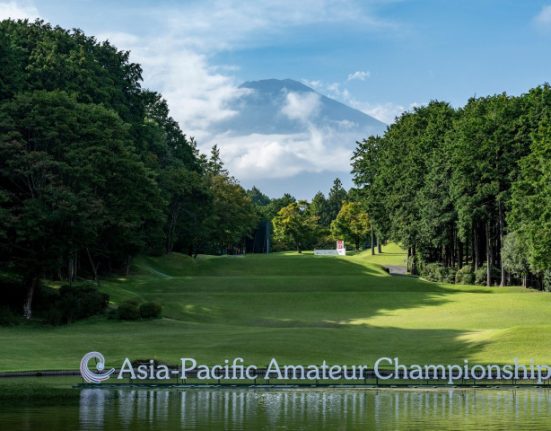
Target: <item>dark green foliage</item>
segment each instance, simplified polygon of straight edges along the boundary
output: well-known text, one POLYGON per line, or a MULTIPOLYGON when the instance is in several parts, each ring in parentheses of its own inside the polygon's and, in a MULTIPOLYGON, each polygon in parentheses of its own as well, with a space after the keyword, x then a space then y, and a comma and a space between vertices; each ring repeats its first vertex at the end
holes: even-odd
POLYGON ((141 318, 140 313, 139 302, 135 300, 128 300, 121 303, 118 308, 118 318, 121 320, 137 320, 141 318))
POLYGON ((140 305, 139 308, 140 317, 143 319, 152 319, 161 318, 162 308, 160 304, 153 302, 147 302, 140 305))
POLYGON ((13 311, 10 307, 4 305, 0 307, 0 326, 13 326, 18 325, 21 321, 21 316, 13 311))
POLYGON ((521 276, 526 283, 527 262, 534 286, 541 286, 542 273, 551 267, 551 230, 549 221, 551 212, 549 177, 551 156, 549 111, 551 107, 551 87, 544 85, 518 97, 510 97, 505 94, 471 99, 463 108, 455 110, 445 103, 434 102, 401 115, 382 137, 371 137, 359 143, 353 158, 353 173, 359 196, 377 233, 402 244, 408 248, 408 267, 413 274, 417 271, 417 262, 438 263, 445 267, 460 268, 467 264, 476 269, 477 282, 482 283, 483 272, 486 268, 485 285, 503 285, 515 280, 511 275, 521 276), (518 233, 517 250, 512 250, 506 243, 508 231, 518 233))
POLYGON ((550 292, 551 292, 551 270, 545 270, 543 274, 543 287, 545 291, 550 292))
POLYGON ((67 285, 62 287, 56 292, 51 292, 51 295, 43 306, 46 307, 45 317, 45 321, 50 324, 55 325, 67 324, 99 314, 103 313, 107 307, 109 300, 109 296, 98 291, 96 287, 88 285, 73 287, 67 285))
POLYGON ((335 220, 342 206, 343 202, 347 200, 347 191, 343 188, 341 180, 338 178, 336 178, 328 194, 328 197, 326 202, 325 209, 321 208, 321 216, 324 220, 320 219, 323 226, 327 226, 334 220, 335 220))
MULTIPOLYGON (((541 120, 536 131, 533 136, 530 154, 526 155, 519 163, 520 169, 519 180, 513 185, 512 200, 512 210, 509 220, 526 247, 525 255, 533 272, 541 273, 551 268, 551 116, 547 113, 541 120)), ((545 87, 547 97, 551 98, 551 91, 550 87, 545 87)))
MULTIPOLYGON (((223 252, 241 244, 257 224, 258 214, 245 192, 223 167, 218 148, 214 147, 210 159, 199 155, 194 139, 185 136, 174 119, 170 117, 166 101, 158 94, 141 88, 141 67, 129 61, 129 53, 119 51, 107 42, 101 43, 78 30, 68 31, 42 22, 12 21, 0 21, 0 264, 20 276, 19 287, 23 294, 11 303, 23 308, 25 317, 31 318, 33 299, 38 293, 41 278, 58 279, 71 283, 79 277, 98 279, 103 274, 118 271, 128 272, 133 257, 140 253, 160 254, 175 250, 195 254, 207 251, 223 252)), ((65 311, 51 311, 51 321, 62 322, 73 320, 65 311)))
POLYGON ((451 268, 445 266, 439 263, 429 263, 422 266, 420 273, 422 277, 430 281, 438 282, 453 283, 455 282, 455 271, 451 268))

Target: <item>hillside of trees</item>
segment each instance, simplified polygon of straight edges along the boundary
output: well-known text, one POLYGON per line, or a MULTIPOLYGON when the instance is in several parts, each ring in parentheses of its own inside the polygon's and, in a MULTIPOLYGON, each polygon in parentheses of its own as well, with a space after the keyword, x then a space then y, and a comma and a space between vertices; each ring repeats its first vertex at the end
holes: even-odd
POLYGON ((38 21, 34 22, 5 20, 0 23, 0 250, 2 302, 23 310, 27 318, 32 317, 33 301, 43 279, 60 280, 69 284, 80 277, 96 279, 102 274, 128 270, 133 257, 140 253, 158 254, 179 251, 193 255, 200 253, 221 253, 241 244, 258 223, 259 215, 246 192, 223 167, 216 147, 209 158, 198 153, 194 139, 186 136, 169 113, 167 104, 160 94, 142 88, 142 67, 129 61, 129 53, 118 50, 108 42, 100 42, 78 30, 69 31, 38 21))
MULTIPOLYGON (((129 53, 75 30, 68 31, 42 22, 0 21, 0 285, 3 304, 31 319, 35 297, 47 304, 82 301, 70 288, 75 280, 99 280, 102 275, 129 271, 134 256, 141 254, 159 255, 176 251, 195 256, 200 253, 217 254, 334 247, 334 239, 342 238, 357 249, 388 239, 407 247, 409 271, 437 280, 505 285, 518 283, 551 290, 551 87, 544 84, 519 97, 500 95, 472 99, 460 110, 436 101, 402 115, 382 136, 373 136, 359 143, 351 163, 357 188, 346 191, 337 178, 327 196, 320 192, 309 203, 287 194, 272 200, 256 188, 245 191, 224 167, 216 145, 208 156, 199 153, 195 140, 187 136, 172 117, 163 96, 142 87, 142 68, 129 60, 129 53), (60 290, 54 300, 41 293, 42 280, 57 281, 70 287, 60 290)), ((97 310, 105 309, 106 299, 84 290, 97 310)))
POLYGON ((399 242, 408 248, 408 267, 413 274, 420 273, 434 279, 463 282, 483 279, 486 285, 521 284, 551 290, 551 86, 544 84, 516 98, 505 94, 470 99, 464 107, 456 110, 446 103, 435 101, 402 115, 379 137, 371 137, 358 144, 353 159, 353 175, 363 203, 376 232, 384 238, 399 242))

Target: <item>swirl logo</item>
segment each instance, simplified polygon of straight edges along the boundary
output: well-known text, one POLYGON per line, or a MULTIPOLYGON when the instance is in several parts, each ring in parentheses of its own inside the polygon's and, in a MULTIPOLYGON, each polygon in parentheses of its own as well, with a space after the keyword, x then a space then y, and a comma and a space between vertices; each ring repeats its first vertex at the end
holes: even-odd
POLYGON ((115 372, 115 369, 113 368, 103 373, 105 366, 105 361, 104 357, 101 353, 97 352, 90 352, 83 356, 80 365, 80 369, 81 375, 86 383, 100 383, 109 379, 111 375, 115 372), (99 373, 94 372, 89 370, 89 362, 94 358, 96 362, 95 368, 99 373))

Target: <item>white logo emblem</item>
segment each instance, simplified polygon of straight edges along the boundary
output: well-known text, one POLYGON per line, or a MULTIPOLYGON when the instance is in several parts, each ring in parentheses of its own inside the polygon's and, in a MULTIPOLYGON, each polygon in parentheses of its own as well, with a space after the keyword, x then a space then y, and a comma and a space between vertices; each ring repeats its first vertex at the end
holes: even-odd
POLYGON ((101 353, 97 352, 90 352, 83 356, 80 365, 80 370, 82 378, 88 383, 100 383, 109 379, 111 375, 115 372, 115 369, 113 368, 103 373, 105 366, 105 361, 104 357, 101 353), (89 363, 91 359, 96 359, 96 364, 95 368, 99 373, 94 372, 89 370, 89 363))

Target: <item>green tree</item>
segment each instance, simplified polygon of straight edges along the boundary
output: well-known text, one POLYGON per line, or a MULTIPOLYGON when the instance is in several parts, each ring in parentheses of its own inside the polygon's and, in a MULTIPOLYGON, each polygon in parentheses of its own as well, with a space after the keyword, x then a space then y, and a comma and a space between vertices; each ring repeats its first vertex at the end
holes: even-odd
POLYGON ((245 237, 249 236, 256 226, 259 220, 258 215, 250 198, 242 187, 234 180, 228 176, 220 175, 214 175, 210 181, 210 185, 213 195, 212 218, 212 226, 215 227, 212 234, 212 242, 219 244, 220 248, 230 249, 235 245, 239 245, 243 241, 245 237))
POLYGON ((337 216, 343 203, 347 198, 347 191, 343 188, 341 180, 338 178, 336 178, 328 194, 326 205, 326 215, 323 221, 325 224, 323 225, 329 225, 337 216))
POLYGON ((121 263, 144 249, 151 238, 160 236, 161 209, 163 204, 158 187, 152 175, 134 153, 127 127, 114 112, 102 106, 80 103, 64 92, 35 91, 29 94, 22 94, 0 105, 0 184, 3 191, 3 212, 8 213, 7 240, 3 245, 2 253, 24 278, 27 291, 25 316, 31 318, 33 295, 41 277, 48 273, 58 272, 65 266, 69 282, 75 277, 78 257, 81 251, 100 250, 101 254, 121 263))
POLYGON ((527 277, 530 271, 530 268, 527 256, 527 249, 522 236, 515 232, 511 232, 505 236, 501 252, 502 254, 505 269, 516 276, 522 279, 522 286, 527 287, 527 277))
POLYGON ((371 229, 368 216, 359 203, 355 202, 344 202, 335 220, 331 224, 331 233, 335 239, 343 239, 354 244, 356 250, 360 250, 360 243, 368 237, 371 229))
POLYGON ((308 205, 306 201, 300 201, 298 202, 293 202, 279 210, 277 214, 272 221, 274 229, 275 238, 281 241, 288 240, 292 242, 296 250, 301 253, 306 243, 315 235, 317 227, 317 219, 309 213, 308 205))
POLYGON ((530 153, 520 161, 520 177, 513 185, 512 200, 512 209, 509 219, 514 229, 524 238, 527 248, 527 254, 529 262, 534 271, 538 273, 551 269, 551 117, 547 116, 541 120, 538 132, 534 135, 530 153))
POLYGON ((322 192, 318 192, 313 198, 310 204, 310 210, 311 214, 317 217, 319 221, 320 226, 324 228, 329 228, 331 223, 331 215, 329 211, 329 205, 327 200, 322 192))

